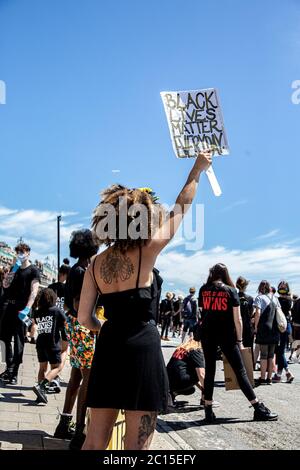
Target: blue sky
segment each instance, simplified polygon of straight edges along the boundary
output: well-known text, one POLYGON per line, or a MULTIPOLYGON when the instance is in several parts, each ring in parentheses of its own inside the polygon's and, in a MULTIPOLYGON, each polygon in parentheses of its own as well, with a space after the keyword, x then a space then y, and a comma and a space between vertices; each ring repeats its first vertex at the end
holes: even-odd
POLYGON ((205 204, 205 243, 201 253, 188 252, 183 245, 171 246, 157 262, 166 280, 165 288, 186 290, 189 284, 201 284, 210 265, 218 261, 227 261, 233 275, 244 274, 251 279, 252 291, 260 278, 267 277, 274 283, 286 276, 300 294, 299 266, 300 260, 298 203, 300 106, 292 103, 292 82, 300 78, 300 3, 296 0, 267 0, 261 1, 217 0, 213 2, 166 0, 143 2, 135 0, 117 0, 113 2, 68 0, 0 0, 0 79, 6 83, 6 105, 0 105, 0 157, 1 161, 0 238, 14 244, 17 237, 24 236, 38 256, 55 255, 55 219, 57 213, 63 213, 62 252, 67 255, 67 240, 72 229, 88 225, 91 212, 97 202, 99 191, 115 181, 131 186, 152 186, 166 204, 174 201, 191 166, 191 161, 175 160, 160 95, 161 90, 183 90, 211 87, 218 87, 231 152, 229 156, 214 159, 214 168, 223 191, 221 198, 215 198, 204 176, 195 202, 205 204))

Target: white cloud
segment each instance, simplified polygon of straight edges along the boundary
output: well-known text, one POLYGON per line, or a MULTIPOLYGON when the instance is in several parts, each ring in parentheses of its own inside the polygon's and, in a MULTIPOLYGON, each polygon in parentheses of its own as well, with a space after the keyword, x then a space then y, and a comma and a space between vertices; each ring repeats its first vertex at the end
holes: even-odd
POLYGON ((256 240, 262 240, 266 239, 271 238, 278 234, 280 231, 279 229, 275 229, 273 230, 268 232, 257 237, 256 236, 256 240))
POLYGON ((292 291, 300 293, 300 280, 299 276, 300 258, 300 247, 294 247, 288 244, 268 246, 250 250, 228 249, 224 247, 216 247, 209 250, 203 250, 192 254, 192 255, 174 250, 162 253, 158 259, 157 265, 160 270, 162 276, 166 282, 174 282, 177 288, 187 291, 188 287, 195 285, 199 288, 206 279, 207 279, 209 268, 219 262, 224 263, 228 268, 234 282, 240 274, 251 280, 248 291, 253 294, 255 293, 259 282, 263 279, 267 279, 273 285, 277 286, 279 280, 284 279, 288 280, 291 284, 292 291))
POLYGON ((222 212, 226 212, 231 210, 239 206, 247 204, 249 202, 246 200, 240 200, 235 202, 234 202, 231 204, 222 209, 222 212))
MULTIPOLYGON (((48 255, 51 259, 56 259, 57 225, 57 217, 58 213, 49 211, 43 211, 32 209, 22 210, 12 209, 0 206, 0 240, 4 241, 14 248, 18 240, 21 236, 27 244, 31 245, 32 252, 32 258, 42 260, 48 255)), ((77 214, 76 212, 62 212, 61 226, 60 235, 62 248, 67 245, 72 231, 82 228, 82 223, 71 223, 68 218, 77 214)))

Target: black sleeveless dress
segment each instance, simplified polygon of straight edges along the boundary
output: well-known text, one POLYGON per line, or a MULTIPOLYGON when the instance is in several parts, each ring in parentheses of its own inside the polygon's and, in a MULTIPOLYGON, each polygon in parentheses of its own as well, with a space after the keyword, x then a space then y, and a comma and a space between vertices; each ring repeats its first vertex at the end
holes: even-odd
POLYGON ((99 298, 98 305, 104 306, 104 314, 107 320, 102 327, 96 343, 96 347, 90 374, 87 397, 87 406, 93 408, 110 408, 114 409, 165 412, 167 408, 169 387, 166 369, 161 349, 160 337, 153 318, 153 304, 157 303, 157 289, 155 283, 148 287, 138 288, 141 263, 141 248, 140 250, 139 269, 135 288, 124 291, 102 294, 96 281, 93 267, 93 277, 99 291, 99 298))

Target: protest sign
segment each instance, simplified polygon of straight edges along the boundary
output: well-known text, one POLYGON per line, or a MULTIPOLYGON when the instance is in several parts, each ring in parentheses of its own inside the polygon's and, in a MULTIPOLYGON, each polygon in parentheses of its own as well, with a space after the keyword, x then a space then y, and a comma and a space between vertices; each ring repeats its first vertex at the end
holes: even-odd
POLYGON ((178 158, 183 158, 194 157, 202 150, 209 149, 213 151, 213 154, 224 155, 229 154, 229 149, 219 99, 216 89, 211 88, 199 90, 172 92, 161 92, 161 94, 167 118, 174 151, 178 158))
MULTIPOLYGON (((201 90, 170 92, 161 92, 161 96, 166 114, 173 147, 175 153, 178 158, 183 158, 196 157, 202 150, 211 150, 214 155, 225 155, 229 153, 229 148, 224 125, 222 113, 218 96, 216 89, 210 88, 201 90)), ((208 178, 215 195, 219 196, 223 193, 211 166, 206 172, 208 178)))

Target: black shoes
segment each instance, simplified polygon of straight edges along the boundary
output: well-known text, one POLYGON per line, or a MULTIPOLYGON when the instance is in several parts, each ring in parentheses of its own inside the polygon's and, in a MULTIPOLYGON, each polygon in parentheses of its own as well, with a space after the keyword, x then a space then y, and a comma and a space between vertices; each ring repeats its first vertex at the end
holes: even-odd
POLYGON ((213 411, 212 410, 212 405, 208 405, 204 407, 205 413, 205 420, 206 424, 212 424, 216 421, 216 417, 213 411))
POLYGON ((263 379, 260 377, 257 379, 255 379, 255 387, 257 387, 261 385, 272 385, 272 379, 263 379))
POLYGON ((76 430, 74 436, 71 440, 69 445, 69 449, 74 451, 79 450, 77 451, 81 450, 86 438, 86 435, 80 430, 76 430))
POLYGON ((17 381, 18 382, 16 373, 7 369, 1 374, 0 375, 0 379, 6 384, 17 385, 17 381))
POLYGON ((46 393, 51 394, 60 393, 61 391, 60 383, 58 379, 56 379, 51 382, 48 383, 45 388, 46 388, 46 393))
POLYGON ((41 384, 38 384, 34 386, 33 389, 32 389, 37 396, 39 400, 40 403, 44 403, 46 404, 48 403, 48 399, 47 399, 45 386, 41 384))
POLYGON ((278 418, 278 414, 274 413, 273 413, 262 403, 258 403, 256 407, 255 407, 253 420, 256 421, 276 421, 278 418))
POLYGON ((58 425, 55 430, 54 437, 58 439, 67 439, 69 440, 73 438, 75 434, 74 423, 72 423, 72 416, 70 415, 63 415, 63 413, 60 417, 60 421, 58 425))
POLYGON ((10 372, 7 368, 3 373, 0 374, 0 380, 2 380, 4 382, 9 382, 11 378, 11 370, 10 372))

